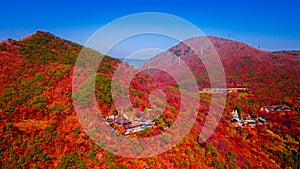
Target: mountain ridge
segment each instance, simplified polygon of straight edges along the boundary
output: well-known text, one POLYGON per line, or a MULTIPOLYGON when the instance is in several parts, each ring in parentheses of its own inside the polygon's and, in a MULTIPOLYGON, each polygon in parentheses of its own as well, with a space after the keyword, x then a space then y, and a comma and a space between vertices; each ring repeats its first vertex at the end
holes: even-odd
MULTIPOLYGON (((248 46, 261 51, 273 53, 281 53, 279 52, 286 53, 291 53, 295 52, 296 53, 300 52, 300 49, 296 50, 295 49, 289 50, 284 50, 286 49, 276 51, 272 51, 262 50, 258 48, 252 46, 244 42, 235 40, 233 39, 228 39, 221 37, 213 36, 209 35, 211 36, 204 36, 210 40, 215 41, 223 41, 227 42, 240 43, 240 44, 248 46)), ((67 40, 56 35, 50 32, 43 30, 37 30, 37 31, 29 35, 23 37, 18 40, 13 39, 9 38, 5 39, 6 40, 1 40, 0 43, 12 41, 23 41, 27 39, 29 39, 33 37, 37 37, 46 36, 51 37, 53 38, 75 43, 70 40, 67 40)), ((198 38, 202 38, 200 37, 194 37, 189 39, 183 40, 185 41, 189 41, 187 40, 198 38)))

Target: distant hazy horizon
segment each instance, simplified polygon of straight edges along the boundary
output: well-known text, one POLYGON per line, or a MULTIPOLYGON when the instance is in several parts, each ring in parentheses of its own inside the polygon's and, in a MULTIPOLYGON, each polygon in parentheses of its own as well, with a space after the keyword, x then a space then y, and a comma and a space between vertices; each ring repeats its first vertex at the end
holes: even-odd
POLYGON ((137 59, 123 58, 117 58, 127 63, 135 68, 139 68, 140 67, 145 63, 147 63, 145 62, 149 60, 147 59, 137 59))

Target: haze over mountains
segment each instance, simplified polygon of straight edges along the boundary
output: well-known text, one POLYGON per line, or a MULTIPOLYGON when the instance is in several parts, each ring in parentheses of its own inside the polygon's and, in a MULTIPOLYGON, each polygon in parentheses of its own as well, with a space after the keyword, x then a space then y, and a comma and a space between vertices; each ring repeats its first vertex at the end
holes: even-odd
MULTIPOLYGON (((227 87, 242 87, 247 88, 247 92, 227 93, 224 113, 216 130, 206 143, 200 144, 198 138, 206 119, 210 104, 210 94, 200 94, 201 101, 196 122, 189 133, 180 143, 170 150, 160 155, 142 159, 129 158, 118 156, 99 147, 88 137, 87 132, 82 129, 74 109, 72 97, 80 95, 72 92, 72 78, 74 65, 83 46, 60 38, 47 32, 39 31, 18 41, 10 39, 0 42, 0 88, 0 167, 5 168, 67 168, 71 167, 84 168, 194 168, 289 168, 299 168, 300 164, 299 155, 300 118, 299 114, 300 106, 300 51, 284 51, 274 52, 262 51, 240 42, 214 37, 208 37, 220 58, 225 71, 227 87), (231 123, 233 109, 238 111, 241 118, 252 118, 258 123, 253 127, 248 126, 237 127, 231 123), (276 106, 284 105, 290 110, 271 113, 260 111, 262 107, 276 106), (268 123, 258 124, 259 116, 268 119, 268 123)), ((155 120, 155 127, 133 134, 127 137, 151 137, 159 134, 171 127, 178 114, 180 107, 180 92, 175 80, 162 71, 152 70, 138 73, 130 84, 130 98, 135 108, 141 111, 149 107, 148 95, 153 89, 161 89, 166 92, 167 103, 164 113, 155 120)), ((207 69, 197 55, 183 43, 187 43, 199 48, 201 38, 192 38, 171 48, 167 52, 172 53, 176 56, 175 60, 170 59, 162 53, 145 63, 144 67, 154 63, 166 64, 170 67, 169 71, 176 71, 176 65, 179 59, 186 64, 196 80, 199 90, 211 87, 207 69)), ((95 93, 101 112, 92 112, 97 115, 101 113, 105 117, 113 114, 116 110, 111 98, 111 82, 115 70, 122 61, 106 55, 96 74, 95 93)), ((125 73, 135 71, 134 67, 123 66, 125 73)), ((119 126, 113 126, 116 132, 122 132, 119 126)), ((181 80, 188 82, 191 79, 185 77, 181 80)), ((198 96, 198 93, 191 93, 190 97, 198 96)), ((97 52, 96 56, 104 56, 97 52)), ((102 144, 110 145, 109 141, 102 144)))

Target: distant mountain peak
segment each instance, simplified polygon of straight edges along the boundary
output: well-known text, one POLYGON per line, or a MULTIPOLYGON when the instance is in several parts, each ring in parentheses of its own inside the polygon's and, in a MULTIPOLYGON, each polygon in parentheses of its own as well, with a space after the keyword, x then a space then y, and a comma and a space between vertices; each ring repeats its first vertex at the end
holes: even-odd
POLYGON ((55 35, 48 32, 41 30, 39 30, 34 33, 19 40, 21 41, 25 41, 31 39, 47 39, 45 38, 49 39, 64 40, 62 39, 57 36, 55 36, 55 35))
POLYGON ((52 33, 41 30, 37 30, 33 35, 39 35, 50 36, 54 36, 52 33))

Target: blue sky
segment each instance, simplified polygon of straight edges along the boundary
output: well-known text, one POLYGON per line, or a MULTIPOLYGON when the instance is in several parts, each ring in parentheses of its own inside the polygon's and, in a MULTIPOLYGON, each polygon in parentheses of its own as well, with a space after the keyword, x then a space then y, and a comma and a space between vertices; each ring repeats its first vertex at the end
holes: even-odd
POLYGON ((229 38, 229 34, 234 35, 234 39, 252 45, 260 44, 261 49, 271 51, 289 49, 300 49, 300 24, 299 20, 300 12, 299 8, 300 2, 294 1, 248 1, 202 1, 156 0, 147 1, 141 0, 89 1, 63 1, 53 0, 48 2, 34 1, 5 1, 1 2, 1 9, 0 40, 10 38, 19 39, 38 30, 44 30, 66 39, 83 44, 93 33, 104 25, 118 18, 131 14, 141 12, 160 12, 172 14, 185 19, 189 21, 201 29, 207 35, 229 38))

